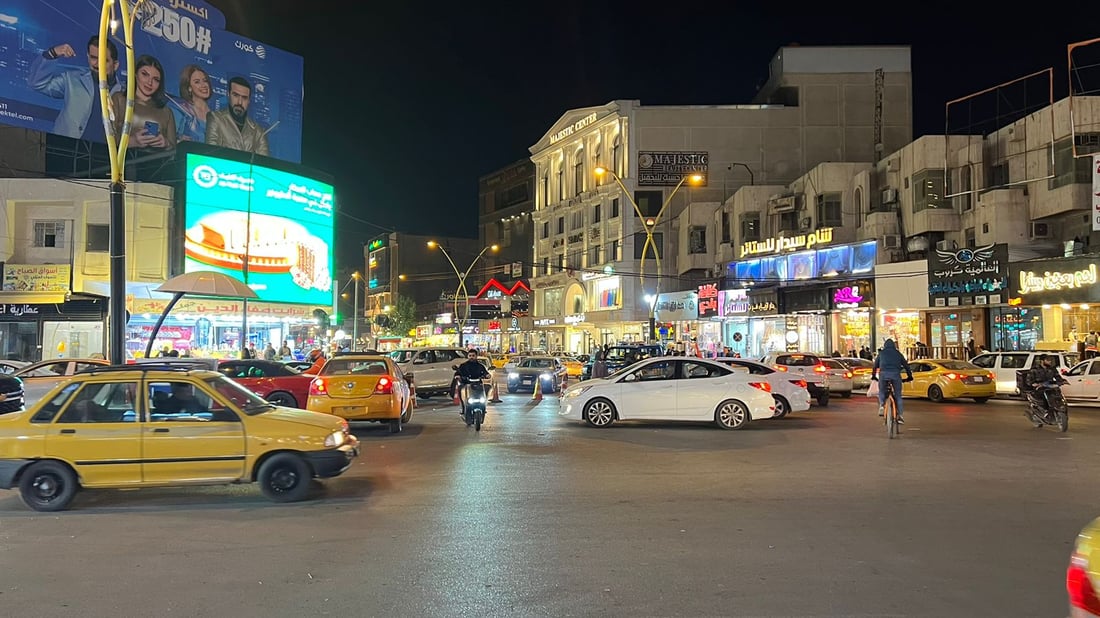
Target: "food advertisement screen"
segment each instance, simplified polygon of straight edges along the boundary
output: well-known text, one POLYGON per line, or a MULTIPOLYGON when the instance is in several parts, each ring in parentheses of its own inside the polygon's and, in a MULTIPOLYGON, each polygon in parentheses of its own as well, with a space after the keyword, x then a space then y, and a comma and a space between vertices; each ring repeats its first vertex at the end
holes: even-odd
POLYGON ((186 161, 185 220, 185 272, 214 271, 229 274, 246 282, 263 301, 332 305, 334 189, 332 185, 300 175, 239 161, 188 153, 186 161))

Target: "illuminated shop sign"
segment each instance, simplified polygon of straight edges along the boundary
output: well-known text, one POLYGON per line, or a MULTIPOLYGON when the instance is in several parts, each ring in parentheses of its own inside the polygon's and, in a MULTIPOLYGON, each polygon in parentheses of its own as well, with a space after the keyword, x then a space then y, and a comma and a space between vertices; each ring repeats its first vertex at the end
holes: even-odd
POLYGON ((1021 294, 1077 289, 1093 286, 1097 283, 1097 268, 1095 264, 1089 264, 1085 269, 1071 272, 1045 271, 1041 273, 1033 271, 1025 270, 1020 272, 1017 292, 1021 294))
POLYGON ((793 236, 787 236, 781 234, 763 241, 750 241, 742 243, 740 257, 744 257, 756 255, 775 254, 812 248, 818 245, 828 244, 832 242, 834 228, 823 228, 810 233, 793 236))
POLYGON ((955 250, 936 249, 928 258, 928 287, 929 305, 933 307, 1000 304, 1002 292, 1007 292, 1009 275, 1009 261, 1007 245, 1002 243, 955 250))
POLYGON ((749 313, 750 303, 745 289, 735 289, 731 290, 724 290, 719 292, 719 317, 726 317, 739 315, 743 315, 749 313))
POLYGON ((835 291, 833 297, 834 306, 838 308, 851 308, 858 307, 864 298, 859 292, 859 288, 855 286, 841 288, 835 291))
POLYGON ((719 300, 719 292, 717 283, 708 283, 697 286, 698 310, 698 317, 703 318, 718 317, 720 301, 719 300))

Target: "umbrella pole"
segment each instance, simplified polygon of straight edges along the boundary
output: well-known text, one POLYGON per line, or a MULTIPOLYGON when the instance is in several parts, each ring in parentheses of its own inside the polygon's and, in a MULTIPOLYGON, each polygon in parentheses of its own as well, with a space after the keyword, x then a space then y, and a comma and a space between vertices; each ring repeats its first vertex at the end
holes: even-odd
POLYGON ((156 322, 150 335, 145 354, 145 358, 151 358, 152 348, 156 338, 167 316, 184 294, 183 292, 176 292, 161 314, 156 322))

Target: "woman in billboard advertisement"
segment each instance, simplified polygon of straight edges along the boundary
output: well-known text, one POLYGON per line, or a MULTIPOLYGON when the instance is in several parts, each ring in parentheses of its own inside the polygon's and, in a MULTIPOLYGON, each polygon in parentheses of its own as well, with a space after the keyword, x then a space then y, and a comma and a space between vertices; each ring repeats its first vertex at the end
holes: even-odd
MULTIPOLYGON (((165 150, 174 149, 177 142, 175 119, 171 111, 167 106, 167 97, 163 83, 164 71, 160 62, 152 56, 142 55, 137 60, 135 66, 135 100, 130 135, 131 144, 136 148, 165 150)), ((126 96, 119 92, 112 95, 112 103, 114 111, 114 130, 117 138, 121 132, 126 103, 126 96)))
POLYGON ((208 102, 212 95, 212 90, 208 74, 197 65, 191 64, 185 67, 181 73, 179 83, 179 97, 169 97, 169 103, 175 120, 178 140, 205 142, 207 114, 211 111, 208 102))

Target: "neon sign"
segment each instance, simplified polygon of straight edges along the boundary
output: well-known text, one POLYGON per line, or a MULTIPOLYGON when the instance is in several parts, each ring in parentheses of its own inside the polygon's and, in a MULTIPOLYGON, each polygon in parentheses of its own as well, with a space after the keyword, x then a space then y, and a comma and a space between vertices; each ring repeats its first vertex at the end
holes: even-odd
POLYGON ((749 241, 742 243, 740 257, 765 254, 777 254, 787 251, 793 251, 812 248, 817 245, 828 244, 832 242, 834 228, 822 228, 810 233, 787 237, 782 234, 763 241, 749 241))
POLYGON ((838 308, 854 308, 864 301, 864 296, 859 294, 859 290, 857 286, 838 288, 834 293, 833 299, 834 305, 838 308))
POLYGON ((1098 273, 1096 264, 1090 264, 1086 269, 1073 272, 1045 272, 1041 275, 1031 271, 1020 271, 1020 278, 1019 293, 1024 294, 1047 291, 1056 291, 1070 289, 1077 289, 1097 284, 1098 273))

